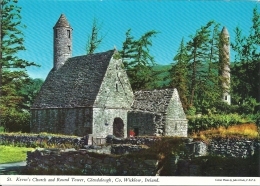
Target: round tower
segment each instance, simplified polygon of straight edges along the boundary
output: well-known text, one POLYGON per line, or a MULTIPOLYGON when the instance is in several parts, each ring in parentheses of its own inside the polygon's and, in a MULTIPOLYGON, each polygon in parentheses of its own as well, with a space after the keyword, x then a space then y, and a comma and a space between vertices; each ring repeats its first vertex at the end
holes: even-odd
POLYGON ((220 72, 222 77, 221 80, 221 85, 223 89, 222 98, 222 100, 230 105, 231 104, 230 85, 230 37, 227 28, 224 26, 221 32, 220 39, 220 54, 219 52, 220 58, 220 72))
POLYGON ((72 56, 72 30, 73 30, 67 20, 64 14, 61 14, 60 18, 59 19, 53 28, 54 32, 54 70, 58 70, 61 66, 63 66, 66 60, 72 56))

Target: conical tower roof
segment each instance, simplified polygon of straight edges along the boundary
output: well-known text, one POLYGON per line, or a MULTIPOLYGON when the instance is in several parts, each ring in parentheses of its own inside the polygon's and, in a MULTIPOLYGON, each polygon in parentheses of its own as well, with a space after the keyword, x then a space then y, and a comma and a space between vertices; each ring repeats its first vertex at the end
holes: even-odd
POLYGON ((54 28, 61 27, 66 27, 71 28, 71 27, 64 14, 61 14, 60 18, 59 19, 55 25, 54 28))
POLYGON ((224 26, 221 32, 221 33, 225 35, 229 35, 227 28, 224 26))

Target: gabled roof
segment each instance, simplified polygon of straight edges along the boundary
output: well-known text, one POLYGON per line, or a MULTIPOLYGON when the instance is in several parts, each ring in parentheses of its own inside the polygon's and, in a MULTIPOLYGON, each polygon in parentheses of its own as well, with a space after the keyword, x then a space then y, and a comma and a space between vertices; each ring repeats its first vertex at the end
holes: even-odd
POLYGON ((146 91, 138 91, 134 93, 135 99, 135 100, 132 106, 132 109, 137 110, 148 111, 150 112, 165 113, 168 106, 171 98, 172 98, 174 89, 168 89, 158 90, 154 89, 156 90, 146 91))
POLYGON ((107 68, 112 57, 114 53, 114 49, 106 52, 87 55, 69 58, 62 67, 55 71, 53 70, 49 73, 34 103, 31 108, 63 108, 82 107, 86 107, 93 106, 95 100, 106 72, 107 68))
POLYGON ((61 27, 66 27, 71 28, 71 27, 64 14, 61 14, 60 18, 59 19, 55 25, 54 28, 61 27))

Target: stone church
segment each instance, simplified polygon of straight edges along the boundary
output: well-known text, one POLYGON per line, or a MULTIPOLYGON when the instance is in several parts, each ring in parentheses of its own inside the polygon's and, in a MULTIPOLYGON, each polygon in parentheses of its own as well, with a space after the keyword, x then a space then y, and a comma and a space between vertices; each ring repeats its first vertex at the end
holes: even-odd
POLYGON ((54 27, 54 61, 53 68, 49 73, 34 103, 31 108, 31 132, 35 133, 44 132, 74 135, 82 136, 88 134, 98 137, 105 137, 112 134, 118 137, 128 137, 131 129, 137 135, 178 136, 187 137, 187 121, 176 89, 171 89, 133 92, 119 55, 115 50, 99 53, 72 57, 72 28, 68 22, 64 14, 62 14, 54 27))

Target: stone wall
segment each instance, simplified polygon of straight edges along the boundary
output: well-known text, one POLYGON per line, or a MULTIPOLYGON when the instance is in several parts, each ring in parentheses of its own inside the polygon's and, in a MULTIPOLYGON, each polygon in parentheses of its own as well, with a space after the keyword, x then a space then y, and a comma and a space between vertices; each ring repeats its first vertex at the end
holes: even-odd
POLYGON ((100 155, 87 152, 87 150, 82 150, 76 151, 72 149, 68 149, 63 151, 55 149, 45 149, 40 150, 36 150, 35 152, 28 152, 27 157, 27 172, 31 174, 59 174, 63 175, 65 174, 96 175, 105 175, 140 176, 156 176, 156 166, 157 160, 143 160, 133 159, 127 158, 123 156, 118 156, 100 155))
POLYGON ((132 111, 128 112, 127 129, 128 133, 128 135, 130 130, 131 130, 135 131, 136 135, 145 136, 145 135, 152 136, 154 135, 159 136, 163 135, 164 131, 164 125, 162 120, 163 118, 161 114, 149 112, 135 111, 132 111))
POLYGON ((127 113, 130 108, 133 101, 133 94, 129 80, 125 71, 122 67, 122 60, 120 59, 118 60, 112 57, 106 70, 106 72, 99 90, 98 94, 95 99, 93 107, 93 135, 100 137, 105 137, 110 134, 114 134, 115 136, 115 132, 113 129, 115 118, 120 118, 123 122, 124 127, 122 137, 127 137, 127 113))
POLYGON ((90 108, 62 108, 64 109, 58 108, 60 109, 31 109, 31 133, 47 132, 60 134, 75 135, 81 136, 92 133, 92 109, 90 108))
POLYGON ((37 135, 33 136, 19 135, 10 135, 0 134, 0 144, 3 145, 7 145, 11 144, 15 146, 21 146, 34 147, 38 146, 43 147, 46 145, 51 145, 64 147, 67 145, 69 145, 76 148, 81 146, 82 140, 82 138, 78 137, 54 137, 46 135, 37 135))
POLYGON ((214 155, 220 155, 228 157, 237 157, 246 158, 253 155, 255 152, 260 150, 260 141, 256 139, 255 140, 247 139, 227 138, 217 138, 212 140, 211 140, 208 146, 208 153, 214 155))
POLYGON ((113 128, 115 118, 119 118, 123 120, 124 127, 123 131, 124 131, 123 137, 127 137, 127 110, 123 109, 115 109, 97 108, 93 108, 93 135, 96 137, 101 137, 105 138, 107 135, 112 134, 114 133, 113 128))

